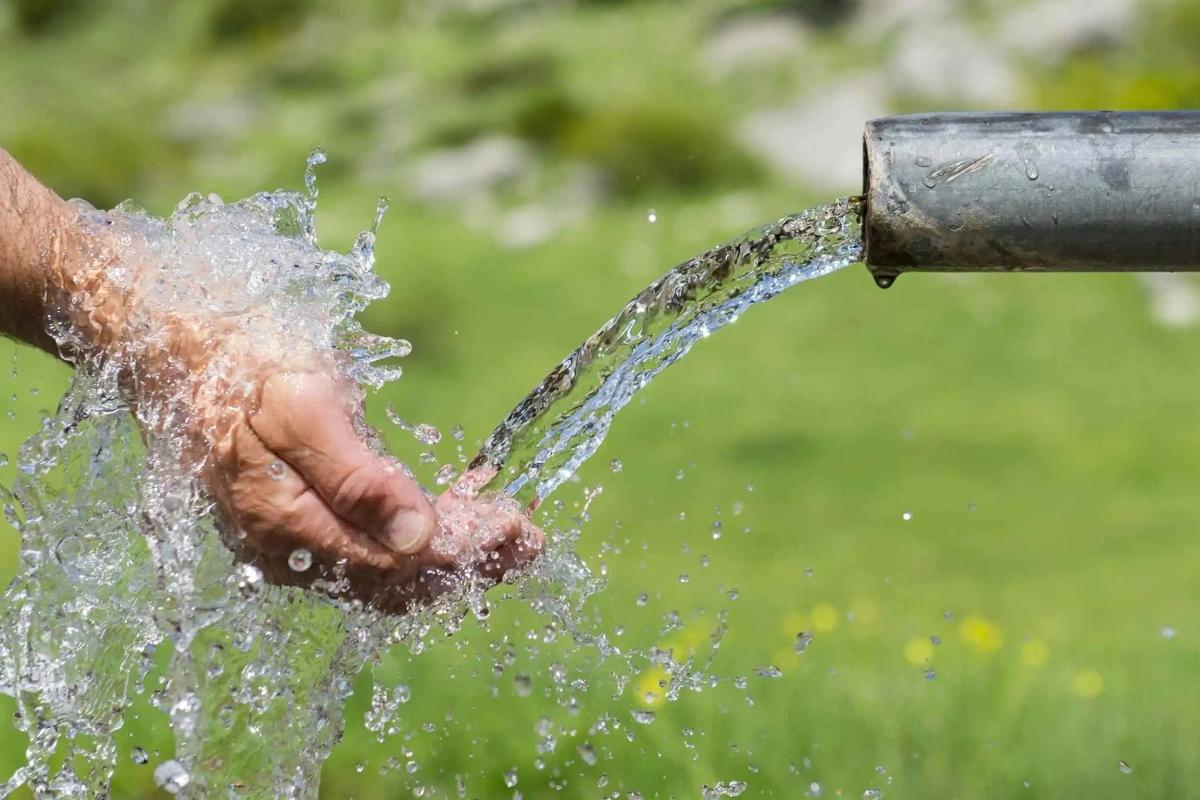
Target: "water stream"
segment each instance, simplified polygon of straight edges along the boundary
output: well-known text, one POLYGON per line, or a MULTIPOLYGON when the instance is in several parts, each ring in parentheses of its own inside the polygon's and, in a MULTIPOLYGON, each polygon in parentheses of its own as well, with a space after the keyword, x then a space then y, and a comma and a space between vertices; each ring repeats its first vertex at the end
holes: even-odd
POLYGON ((785 218, 684 262, 647 287, 565 359, 517 405, 489 437, 471 465, 499 471, 489 486, 536 505, 546 498, 599 448, 616 414, 660 372, 687 354, 695 343, 736 320, 750 308, 803 281, 823 276, 861 260, 857 200, 847 198, 785 218))
MULTIPOLYGON (((166 398, 159 407, 132 406, 123 386, 136 361, 111 354, 80 357, 66 397, 20 450, 18 478, 4 496, 4 513, 21 536, 19 571, 0 601, 0 691, 16 700, 15 726, 29 737, 24 766, 0 785, 0 797, 27 786, 37 798, 105 797, 118 761, 116 734, 137 702, 148 703, 168 719, 175 750, 153 759, 157 785, 180 797, 316 797, 322 764, 342 735, 345 704, 357 674, 397 645, 419 652, 435 635, 454 634, 467 616, 488 617, 480 584, 468 580, 427 608, 394 618, 309 590, 269 586, 259 568, 237 562, 221 541, 221 524, 193 463, 182 458, 189 441, 176 420, 186 415, 185 397, 166 398)), ((408 343, 371 334, 356 324, 354 315, 389 291, 373 270, 374 231, 365 231, 347 254, 325 251, 316 243, 314 166, 322 157, 311 159, 306 192, 265 192, 237 202, 192 194, 165 220, 126 204, 106 213, 80 206, 86 220, 118 232, 124 264, 153 263, 153 270, 127 273, 159 308, 220 320, 251 335, 263 359, 301 351, 334 356, 347 378, 366 391, 398 378, 408 343)), ((651 285, 568 357, 490 436, 475 462, 499 470, 491 485, 530 503, 542 502, 596 450, 617 413, 636 392, 700 340, 782 290, 856 261, 860 255, 856 204, 845 199, 776 223, 688 261, 651 285)), ((700 684, 704 663, 661 652, 623 652, 583 620, 583 605, 604 583, 574 551, 587 509, 569 522, 543 516, 550 538, 545 555, 516 582, 516 595, 601 658, 623 662, 626 676, 652 662, 669 678, 668 692, 700 684)), ((409 688, 377 678, 365 725, 385 738, 409 688)), ((79 333, 61 319, 52 332, 67 347, 79 333)), ((705 790, 713 797, 739 794, 744 786, 725 783, 705 790)), ((433 788, 416 785, 413 794, 432 797, 433 788)))

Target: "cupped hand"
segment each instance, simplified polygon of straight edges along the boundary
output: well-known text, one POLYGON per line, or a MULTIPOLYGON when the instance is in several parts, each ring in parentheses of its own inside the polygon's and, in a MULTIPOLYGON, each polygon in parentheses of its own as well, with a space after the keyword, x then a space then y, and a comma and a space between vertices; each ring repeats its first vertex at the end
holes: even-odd
POLYGON ((217 432, 205 481, 233 535, 226 538, 242 558, 258 566, 270 582, 305 586, 319 580, 336 593, 350 595, 387 611, 402 611, 447 589, 456 572, 472 570, 492 582, 533 559, 542 547, 542 535, 510 498, 484 501, 473 496, 471 475, 432 502, 398 462, 373 451, 356 428, 357 410, 337 378, 321 372, 281 372, 262 379, 256 405, 232 409, 211 429, 217 432))

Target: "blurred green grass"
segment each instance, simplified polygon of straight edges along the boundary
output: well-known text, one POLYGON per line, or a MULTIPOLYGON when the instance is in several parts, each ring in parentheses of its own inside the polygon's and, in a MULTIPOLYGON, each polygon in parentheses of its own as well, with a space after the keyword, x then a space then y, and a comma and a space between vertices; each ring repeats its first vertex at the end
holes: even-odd
MULTIPOLYGON (((856 796, 875 786, 890 798, 1196 797, 1200 769, 1197 613, 1200 425, 1194 412, 1200 332, 1157 325, 1133 276, 909 276, 880 293, 859 266, 784 295, 698 348, 630 405, 581 479, 604 487, 581 547, 609 578, 592 605, 599 625, 628 647, 659 644, 664 612, 679 610, 687 636, 705 637, 724 607, 731 629, 717 659, 718 672, 749 675, 746 691, 726 685, 654 707, 659 719, 640 727, 628 715, 640 700, 563 638, 493 676, 494 643, 522 640, 545 624, 516 601, 498 603, 488 625, 419 655, 394 654, 381 669, 413 686, 401 733, 380 744, 361 728, 367 676, 351 703, 349 732, 324 770, 323 797, 407 797, 404 769, 379 770, 411 747, 420 781, 452 794, 455 774, 467 774, 470 797, 511 797, 501 773, 516 767, 523 796, 600 797, 617 790, 661 797, 696 797, 700 783, 746 779, 749 797, 800 797, 817 781, 825 797, 856 796), (586 682, 578 718, 551 701, 547 665, 557 660, 586 682), (537 753, 540 716, 570 730, 552 752, 537 753), (622 729, 590 735, 586 729, 607 711, 622 729), (791 651, 798 629, 816 637, 803 656, 791 651), (533 696, 516 695, 516 673, 533 675, 533 696), (589 767, 574 748, 592 741, 600 761, 589 767), (776 680, 753 675, 766 663, 784 670, 776 680), (718 541, 708 531, 719 513, 725 532, 718 541)), ((268 186, 296 186, 307 147, 327 146, 319 224, 325 244, 344 246, 370 221, 376 193, 393 195, 377 256, 393 296, 365 314, 370 327, 415 341, 403 381, 370 399, 371 418, 382 426, 384 404, 445 428, 460 422, 475 442, 569 349, 663 269, 748 226, 827 199, 755 169, 728 169, 747 158, 722 131, 704 127, 800 88, 813 61, 826 73, 861 58, 844 29, 829 28, 781 71, 745 84, 701 77, 689 52, 721 15, 754 3, 601 2, 433 17, 380 2, 340 9, 314 2, 274 2, 270 14, 215 0, 153 10, 132 27, 133 2, 61 6, 24 0, 0 12, 0 90, 8 100, 0 142, 60 191, 110 205, 129 195, 161 213, 191 189, 241 196, 268 186), (403 193, 404 166, 430 149, 497 132, 520 136, 537 150, 541 182, 500 189, 499 204, 535 201, 574 160, 596 164, 611 184, 602 202, 543 244, 509 249, 461 209, 422 202, 403 193), (168 135, 170 113, 182 99, 220 101, 252 97, 252 120, 228 134, 168 135)), ((1119 48, 1081 51, 1026 71, 1031 104, 1046 107, 1196 105, 1200 68, 1187 62, 1200 22, 1188 2, 1147 6, 1145 28, 1119 48)), ((0 364, 16 364, 0 449, 12 456, 62 390, 67 370, 35 352, 3 344, 0 364)), ((114 797, 152 796, 152 764, 137 767, 127 757, 133 745, 167 752, 170 737, 160 716, 142 709, 121 732, 122 760, 114 797)), ((20 764, 20 738, 0 731, 0 771, 20 764)), ((0 560, 11 575, 19 538, 6 528, 0 560)), ((389 432, 396 453, 415 460, 417 443, 389 432)))

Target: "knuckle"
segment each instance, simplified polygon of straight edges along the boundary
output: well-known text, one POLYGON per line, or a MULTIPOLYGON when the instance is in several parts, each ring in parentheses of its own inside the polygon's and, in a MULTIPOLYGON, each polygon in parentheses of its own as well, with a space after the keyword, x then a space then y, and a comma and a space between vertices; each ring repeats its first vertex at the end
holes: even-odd
POLYGON ((399 501, 391 491, 385 477, 373 465, 361 464, 346 470, 333 481, 329 502, 339 513, 374 519, 385 519, 399 509, 399 501))

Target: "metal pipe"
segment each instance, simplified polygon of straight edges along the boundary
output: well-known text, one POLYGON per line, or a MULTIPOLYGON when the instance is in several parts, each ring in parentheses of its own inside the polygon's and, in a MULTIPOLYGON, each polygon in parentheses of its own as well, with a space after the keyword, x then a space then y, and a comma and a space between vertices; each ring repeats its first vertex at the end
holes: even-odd
POLYGON ((927 114, 879 119, 867 122, 864 138, 865 260, 877 283, 886 289, 902 271, 1200 271, 1200 111, 1174 112, 978 113, 927 114))

